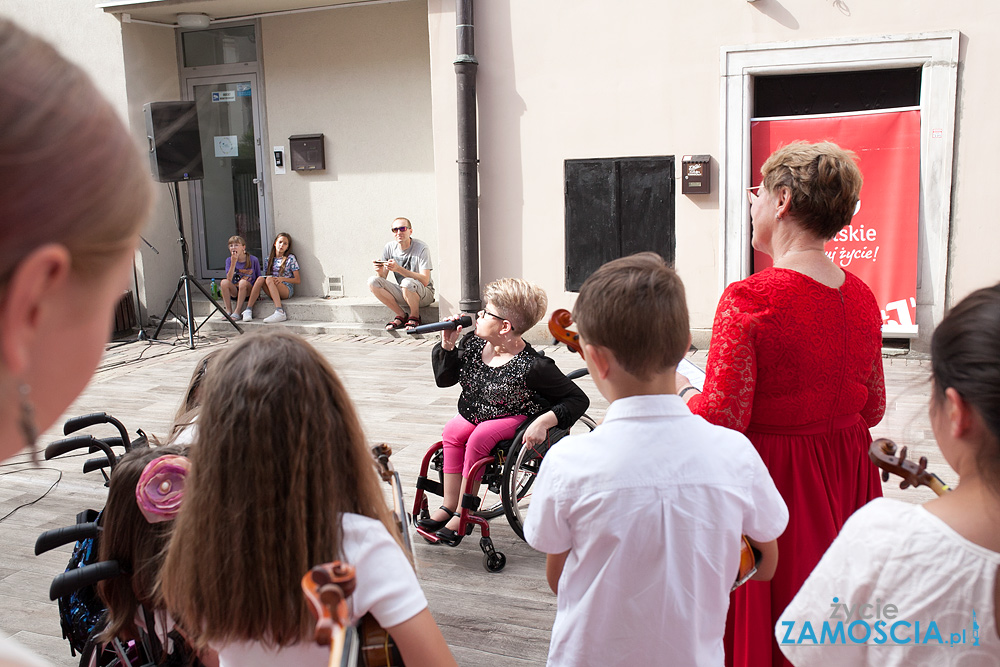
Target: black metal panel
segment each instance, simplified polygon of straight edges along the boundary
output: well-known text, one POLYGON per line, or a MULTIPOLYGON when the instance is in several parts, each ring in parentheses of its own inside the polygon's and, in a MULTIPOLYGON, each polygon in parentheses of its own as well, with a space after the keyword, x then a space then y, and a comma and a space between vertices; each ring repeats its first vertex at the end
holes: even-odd
POLYGON ((672 266, 674 261, 675 235, 674 180, 674 157, 628 158, 618 161, 620 201, 621 239, 620 257, 643 251, 653 251, 658 253, 672 266))
POLYGON ((909 68, 769 76, 754 77, 754 117, 768 117, 836 113, 918 106, 920 102, 921 67, 909 68))
POLYGON ((650 250, 657 252, 672 265, 675 254, 674 156, 569 160, 565 162, 566 287, 567 291, 578 291, 584 280, 600 266, 610 260, 637 252, 650 250))
POLYGON ((617 183, 613 160, 566 160, 565 165, 565 222, 566 290, 577 291, 587 277, 602 264, 619 256, 620 243, 616 196, 617 183))

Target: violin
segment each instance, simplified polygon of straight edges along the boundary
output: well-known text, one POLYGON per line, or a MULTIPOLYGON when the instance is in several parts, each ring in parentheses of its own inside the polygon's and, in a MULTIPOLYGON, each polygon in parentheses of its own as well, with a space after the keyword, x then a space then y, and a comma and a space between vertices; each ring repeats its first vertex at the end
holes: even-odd
MULTIPOLYGON (((329 564, 317 566, 303 577, 302 587, 310 607, 317 619, 315 640, 322 645, 331 644, 330 667, 343 667, 358 665, 365 667, 405 667, 401 654, 388 633, 369 612, 360 619, 356 628, 350 627, 346 598, 352 594, 355 586, 355 570, 352 566, 336 561, 329 564), (337 637, 339 645, 330 641, 337 637), (329 602, 322 600, 324 593, 329 602)), ((394 518, 403 540, 403 546, 411 560, 413 551, 407 524, 400 479, 389 458, 393 452, 387 444, 382 443, 370 449, 380 476, 392 489, 394 518)))
MULTIPOLYGON (((552 314, 548 323, 548 329, 557 342, 563 342, 570 351, 579 353, 583 357, 582 347, 578 333, 568 329, 573 322, 571 313, 564 309, 557 309, 552 314)), ((752 546, 745 535, 741 537, 740 562, 737 575, 731 591, 736 589, 750 579, 757 571, 756 564, 761 555, 759 551, 752 546)))
POLYGON ((869 459, 883 471, 881 475, 883 482, 888 482, 890 473, 902 478, 900 485, 901 490, 910 487, 926 486, 940 496, 950 491, 950 487, 943 482, 937 475, 927 470, 927 457, 923 456, 915 463, 907 458, 907 446, 900 447, 897 454, 897 446, 892 440, 881 438, 872 442, 869 448, 869 459))

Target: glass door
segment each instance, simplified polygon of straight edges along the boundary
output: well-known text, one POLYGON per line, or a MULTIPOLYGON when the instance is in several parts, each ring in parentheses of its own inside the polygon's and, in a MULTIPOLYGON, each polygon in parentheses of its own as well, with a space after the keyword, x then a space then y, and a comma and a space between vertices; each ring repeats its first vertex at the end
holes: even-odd
POLYGON ((267 243, 262 237, 262 213, 265 209, 261 143, 259 100, 256 74, 243 74, 236 76, 223 76, 187 79, 188 98, 196 101, 204 167, 204 179, 192 186, 192 213, 196 239, 197 264, 201 278, 224 277, 225 262, 229 254, 227 243, 229 237, 239 235, 246 239, 248 253, 259 258, 267 243))

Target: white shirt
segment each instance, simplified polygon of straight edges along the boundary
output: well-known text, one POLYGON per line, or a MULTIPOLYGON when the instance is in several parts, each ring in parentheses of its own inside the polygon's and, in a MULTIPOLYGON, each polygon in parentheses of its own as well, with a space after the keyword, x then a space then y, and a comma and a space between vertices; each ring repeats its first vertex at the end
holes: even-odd
MULTIPOLYGON (((414 571, 399 546, 380 521, 354 514, 345 514, 342 519, 343 535, 343 561, 356 567, 356 589, 348 599, 351 624, 355 624, 370 611, 383 628, 392 627, 412 618, 428 606, 414 571)), ((261 642, 241 642, 227 645, 219 649, 220 667, 309 667, 327 667, 330 648, 309 642, 278 648, 269 648, 261 642)))
POLYGON ((964 667, 1000 664, 1000 642, 995 631, 994 586, 1000 564, 1000 554, 968 541, 922 506, 880 497, 853 514, 776 624, 775 633, 783 654, 797 666, 838 664, 888 667, 907 665, 960 665, 964 667), (846 638, 847 627, 859 621, 852 635, 863 643, 855 643, 846 638), (845 634, 843 642, 835 634, 838 621, 843 623, 845 634), (807 620, 817 639, 812 642, 804 628, 807 620), (920 622, 920 644, 916 643, 916 622, 920 622), (957 643, 951 644, 952 634, 961 635, 957 643), (940 643, 931 627, 932 622, 940 635, 940 643), (830 635, 823 637, 824 622, 830 635), (971 611, 976 611, 975 629, 971 611), (849 619, 843 606, 850 608, 849 619), (871 632, 866 644, 862 638, 871 632))
POLYGON ((713 425, 691 413, 680 398, 673 395, 647 395, 614 400, 602 424, 590 434, 568 437, 557 443, 546 455, 535 483, 524 531, 529 545, 550 555, 570 551, 558 584, 557 614, 552 631, 548 665, 723 665, 723 636, 730 590, 738 571, 741 532, 764 543, 781 535, 789 518, 786 507, 757 452, 743 434, 713 425))

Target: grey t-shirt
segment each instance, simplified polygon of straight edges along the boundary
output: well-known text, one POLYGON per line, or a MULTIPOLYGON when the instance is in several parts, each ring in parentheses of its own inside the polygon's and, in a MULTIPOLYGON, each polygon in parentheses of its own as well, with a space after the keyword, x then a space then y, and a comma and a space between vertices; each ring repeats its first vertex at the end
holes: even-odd
MULTIPOLYGON (((406 250, 402 249, 397 241, 391 241, 385 245, 380 260, 394 259, 401 266, 407 270, 416 273, 433 268, 429 249, 425 243, 415 238, 410 238, 410 247, 406 250)), ((401 283, 406 276, 394 272, 397 283, 401 283)), ((434 283, 431 279, 426 287, 432 288, 434 283)))

